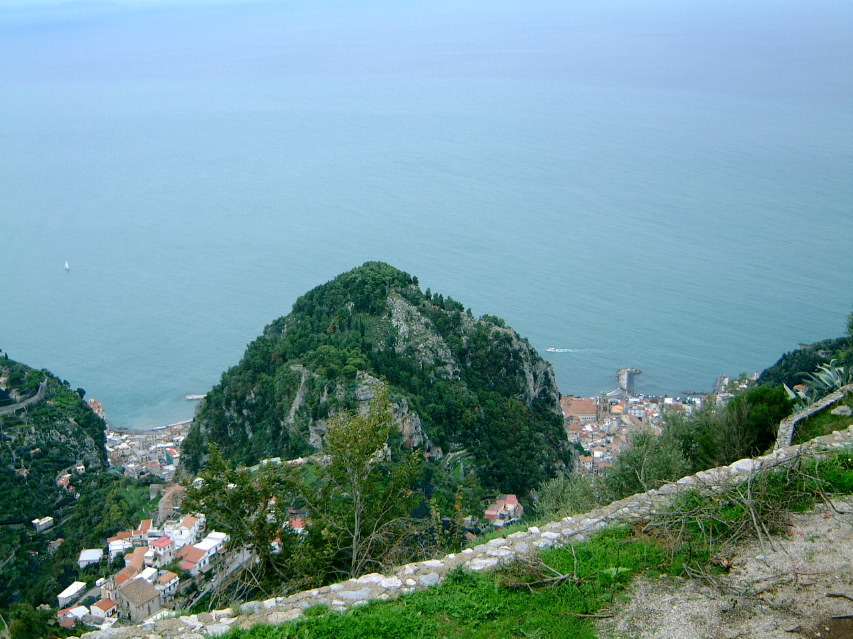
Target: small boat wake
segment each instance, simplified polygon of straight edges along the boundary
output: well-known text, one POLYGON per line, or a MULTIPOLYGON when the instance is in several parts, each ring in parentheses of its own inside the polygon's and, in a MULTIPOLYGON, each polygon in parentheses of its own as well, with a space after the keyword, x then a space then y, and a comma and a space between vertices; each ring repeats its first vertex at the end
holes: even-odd
POLYGON ((547 352, 562 353, 572 353, 583 352, 585 349, 574 349, 562 348, 548 347, 545 349, 547 352))

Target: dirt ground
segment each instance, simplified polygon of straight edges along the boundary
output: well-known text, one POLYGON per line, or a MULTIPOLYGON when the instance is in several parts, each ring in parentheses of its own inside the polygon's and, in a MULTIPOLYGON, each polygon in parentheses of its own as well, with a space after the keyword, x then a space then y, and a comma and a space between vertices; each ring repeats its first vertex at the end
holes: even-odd
POLYGON ((833 500, 835 510, 825 504, 806 514, 791 516, 791 526, 783 536, 741 546, 724 559, 731 562, 730 572, 713 577, 714 582, 670 577, 639 581, 633 588, 629 599, 614 611, 614 617, 601 622, 598 635, 604 639, 801 639, 853 639, 853 498, 833 500))

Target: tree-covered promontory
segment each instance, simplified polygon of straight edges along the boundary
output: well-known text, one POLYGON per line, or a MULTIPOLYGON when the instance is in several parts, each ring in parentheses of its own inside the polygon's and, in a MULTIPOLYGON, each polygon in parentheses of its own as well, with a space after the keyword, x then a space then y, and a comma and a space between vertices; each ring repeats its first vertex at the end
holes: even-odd
POLYGON ((572 466, 572 453, 565 436, 553 370, 522 337, 495 316, 476 318, 458 300, 420 289, 417 279, 382 262, 368 262, 306 293, 295 302, 291 313, 272 322, 248 347, 240 363, 223 374, 221 381, 207 394, 182 450, 184 467, 195 473, 203 462, 209 443, 216 443, 224 456, 236 464, 251 465, 267 457, 295 458, 321 449, 327 420, 338 412, 356 410, 366 405, 381 380, 387 382, 397 424, 405 445, 421 449, 433 460, 463 448, 472 456, 480 484, 495 491, 525 493, 542 481, 572 466))
POLYGON ((853 367, 853 334, 848 336, 824 340, 813 344, 803 345, 793 351, 786 353, 773 365, 763 371, 758 380, 759 384, 775 385, 779 386, 784 384, 791 387, 805 382, 810 375, 821 365, 834 360, 837 366, 853 367))

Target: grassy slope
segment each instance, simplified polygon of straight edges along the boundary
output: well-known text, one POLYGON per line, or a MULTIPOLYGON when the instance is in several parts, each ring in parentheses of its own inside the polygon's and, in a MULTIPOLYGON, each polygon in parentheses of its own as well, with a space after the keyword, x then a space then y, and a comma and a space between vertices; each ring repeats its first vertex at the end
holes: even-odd
MULTIPOLYGON (((832 415, 830 410, 823 410, 798 424, 795 431, 793 444, 799 444, 804 443, 816 437, 828 434, 834 431, 842 430, 853 424, 853 417, 849 416, 832 415)), ((842 404, 853 408, 853 395, 848 395, 842 404)))
POLYGON ((535 637, 595 637, 595 627, 590 616, 603 610, 618 597, 633 576, 663 572, 694 574, 714 569, 708 561, 718 549, 754 534, 753 523, 757 517, 769 530, 778 532, 785 525, 784 512, 807 510, 826 493, 853 494, 853 449, 848 449, 821 463, 805 462, 800 470, 787 469, 753 479, 749 486, 751 500, 744 499, 741 486, 712 497, 702 497, 692 492, 682 496, 644 532, 623 527, 605 531, 590 541, 571 547, 548 550, 531 562, 520 563, 490 575, 454 571, 441 586, 386 602, 376 602, 341 615, 320 607, 308 611, 309 618, 280 626, 256 626, 248 630, 233 630, 227 639, 280 639, 293 637, 342 639, 350 637, 535 637), (529 586, 518 585, 552 578, 558 575, 566 575, 560 582, 529 586))

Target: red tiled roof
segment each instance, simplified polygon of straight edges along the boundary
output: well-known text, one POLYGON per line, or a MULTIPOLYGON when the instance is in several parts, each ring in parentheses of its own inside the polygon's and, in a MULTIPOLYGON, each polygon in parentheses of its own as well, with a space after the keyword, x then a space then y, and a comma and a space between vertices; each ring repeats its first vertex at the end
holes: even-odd
POLYGON ((189 561, 195 564, 203 558, 206 552, 202 549, 189 545, 183 547, 178 553, 178 557, 189 561))
POLYGON ((117 603, 107 598, 102 598, 102 599, 93 604, 92 607, 96 607, 100 609, 105 612, 107 612, 113 607, 117 606, 117 603))
POLYGON ((167 571, 160 575, 157 579, 159 583, 163 584, 167 584, 179 576, 175 572, 167 571))
POLYGON ((127 566, 136 569, 137 571, 141 571, 144 565, 144 559, 145 553, 149 550, 144 546, 141 546, 134 548, 133 552, 125 557, 127 566))
POLYGON ((160 548, 165 548, 174 543, 171 538, 167 536, 163 536, 153 541, 150 545, 160 548))
POLYGON ((562 396, 560 402, 564 417, 579 417, 582 415, 597 415, 597 404, 595 398, 584 398, 568 396, 562 396))

